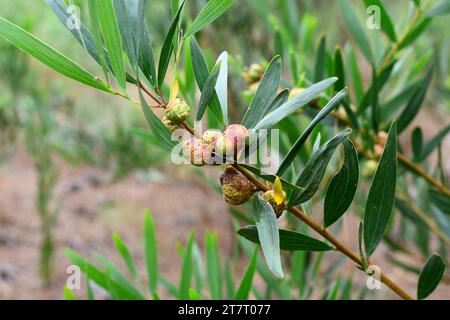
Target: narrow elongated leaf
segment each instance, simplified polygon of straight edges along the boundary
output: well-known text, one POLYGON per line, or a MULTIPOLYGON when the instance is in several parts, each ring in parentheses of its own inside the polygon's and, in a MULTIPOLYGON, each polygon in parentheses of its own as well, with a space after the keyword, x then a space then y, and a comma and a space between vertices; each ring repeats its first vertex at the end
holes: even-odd
POLYGON ((272 206, 259 198, 259 196, 255 196, 253 202, 253 214, 254 216, 262 250, 269 269, 276 277, 280 278, 284 277, 281 265, 280 248, 279 240, 278 221, 272 206))
POLYGON ((173 51, 174 38, 181 14, 185 1, 183 0, 177 12, 167 33, 161 50, 158 68, 158 88, 161 88, 165 78, 169 64, 173 51))
POLYGON ((226 11, 236 0, 210 0, 202 9, 193 22, 188 28, 186 32, 186 37, 187 37, 196 33, 205 27, 216 19, 226 11))
POLYGON ((205 82, 202 92, 199 106, 196 117, 196 120, 199 121, 201 120, 208 104, 210 104, 212 98, 215 92, 215 88, 221 67, 221 66, 220 62, 214 66, 205 82))
POLYGON ((405 108, 398 118, 398 132, 401 133, 411 122, 415 117, 419 111, 422 105, 433 76, 433 69, 431 68, 427 73, 423 79, 420 84, 419 90, 418 90, 412 95, 405 108))
MULTIPOLYGON (((293 251, 326 251, 333 250, 333 248, 321 241, 306 235, 297 232, 281 229, 279 229, 280 245, 280 250, 293 251)), ((245 226, 237 231, 238 234, 251 241, 259 244, 260 242, 256 226, 245 226)))
POLYGON ((276 109, 266 115, 259 121, 255 127, 255 129, 270 129, 286 117, 307 104, 309 102, 318 96, 329 87, 338 80, 336 79, 338 78, 332 77, 314 84, 301 92, 294 97, 283 104, 276 109))
POLYGON ((150 211, 148 210, 145 217, 144 232, 145 241, 144 244, 145 256, 147 273, 148 277, 148 288, 151 293, 154 294, 157 292, 158 275, 158 262, 157 245, 156 240, 155 229, 152 217, 150 211))
POLYGON ((435 253, 433 253, 428 259, 420 274, 417 289, 417 299, 424 299, 433 292, 439 283, 442 278, 444 274, 445 268, 445 263, 441 256, 435 253))
POLYGON ((202 300, 202 298, 198 292, 194 289, 193 288, 189 288, 188 294, 189 298, 189 300, 202 300))
POLYGON ((110 278, 110 274, 105 273, 101 271, 91 263, 87 260, 73 251, 69 249, 63 250, 71 262, 79 267, 81 271, 87 275, 91 279, 101 287, 109 291, 109 289, 113 288, 117 295, 125 299, 134 300, 139 299, 143 299, 139 293, 138 295, 133 292, 130 292, 127 288, 120 284, 116 281, 110 278))
POLYGON ((258 251, 256 247, 253 253, 248 266, 245 272, 238 289, 235 294, 234 297, 235 300, 247 300, 253 283, 253 277, 255 272, 257 259, 257 255, 258 251))
MULTIPOLYGON (((193 36, 192 36, 190 40, 190 47, 191 59, 195 78, 200 90, 202 92, 209 74, 207 65, 204 58, 201 50, 198 44, 193 36)), ((220 103, 216 93, 214 93, 210 103, 210 107, 212 112, 220 123, 224 125, 224 118, 222 112, 220 103)))
POLYGON ((379 116, 378 104, 379 86, 379 80, 376 73, 376 69, 374 65, 372 68, 372 75, 371 96, 371 114, 372 126, 375 132, 378 132, 379 116))
MULTIPOLYGON (((145 16, 146 0, 114 0, 114 4, 116 11, 117 19, 127 53, 134 70, 138 65, 145 76, 152 84, 156 84, 156 71, 153 51, 150 38, 145 20, 145 16)), ((95 2, 95 0, 91 0, 90 1, 95 2)))
POLYGON ((344 142, 351 133, 350 129, 343 130, 337 134, 323 145, 315 152, 313 154, 295 183, 305 189, 300 192, 296 192, 292 194, 288 202, 290 206, 305 202, 312 198, 316 192, 319 186, 329 162, 334 152, 339 145, 344 142))
POLYGON ((317 82, 323 79, 324 75, 325 66, 326 52, 326 37, 322 36, 320 40, 319 46, 317 50, 315 66, 314 71, 315 69, 314 76, 314 81, 317 82))
MULTIPOLYGON (((387 82, 391 74, 396 61, 393 61, 381 71, 379 75, 376 76, 377 84, 377 92, 380 92, 383 88, 387 82)), ((358 108, 357 113, 360 114, 364 112, 371 103, 373 100, 373 94, 374 86, 372 83, 371 85, 366 92, 358 108)))
POLYGON ((327 191, 324 203, 324 226, 327 227, 331 225, 341 217, 349 207, 355 195, 358 183, 359 175, 359 164, 356 150, 351 141, 348 139, 343 142, 344 150, 344 161, 342 166, 338 173, 333 177, 327 190, 327 191))
POLYGON ((218 99, 220 103, 221 108, 223 117, 225 123, 228 123, 228 53, 224 50, 219 56, 216 63, 220 63, 221 66, 216 84, 216 91, 218 99))
POLYGON ((421 35, 429 25, 433 19, 429 18, 425 18, 410 32, 408 34, 404 39, 403 42, 399 43, 398 50, 402 49, 413 43, 415 39, 421 35))
POLYGON ((386 102, 380 107, 380 121, 384 122, 389 120, 399 110, 401 106, 407 103, 410 98, 419 88, 419 82, 414 82, 407 86, 396 95, 386 102))
POLYGON ((348 45, 347 49, 348 53, 348 66, 349 68, 352 81, 354 94, 356 102, 361 102, 363 95, 363 89, 361 73, 359 69, 359 67, 357 59, 354 51, 352 47, 348 45))
POLYGON ((391 126, 383 153, 381 157, 369 191, 365 209, 364 222, 364 241, 367 255, 370 256, 374 251, 383 237, 387 227, 394 203, 397 172, 397 139, 396 122, 394 121, 391 126))
POLYGON ((428 193, 433 204, 439 208, 440 210, 446 214, 450 215, 450 198, 448 195, 441 192, 435 189, 429 189, 428 193))
POLYGON ((112 0, 98 0, 97 3, 98 6, 99 20, 104 40, 106 46, 113 71, 118 84, 123 89, 126 87, 126 76, 122 51, 122 45, 120 33, 112 0))
POLYGON ((282 65, 280 56, 275 56, 264 73, 250 104, 242 120, 242 124, 249 129, 254 127, 268 112, 271 103, 277 95, 281 74, 282 65))
POLYGON ((64 285, 63 289, 65 300, 76 300, 76 297, 72 290, 71 290, 66 286, 68 285, 64 285))
POLYGON ((145 296, 139 291, 131 281, 127 279, 125 275, 120 271, 118 267, 102 255, 98 253, 94 253, 95 258, 101 263, 105 270, 105 275, 109 274, 112 286, 118 295, 118 299, 126 299, 127 297, 120 294, 116 289, 117 285, 115 283, 119 285, 130 294, 134 296, 133 300, 145 300, 145 296))
POLYGON ((345 88, 337 93, 327 104, 324 108, 322 108, 312 121, 308 125, 307 127, 291 148, 281 163, 277 171, 277 175, 281 176, 289 167, 292 163, 302 147, 318 123, 319 123, 332 111, 337 107, 346 96, 347 92, 347 88, 345 88))
MULTIPOLYGON (((104 49, 100 23, 99 21, 98 6, 98 2, 94 0, 88 0, 88 5, 89 13, 91 20, 91 24, 95 40, 95 44, 97 51, 98 58, 98 62, 102 67, 106 80, 109 81, 108 71, 111 69, 111 64, 110 66, 109 58, 106 57, 106 53, 104 49)), ((77 36, 80 40, 85 41, 78 34, 77 36)), ((87 51, 87 44, 84 44, 87 51)))
POLYGON ((130 253, 127 247, 123 241, 118 233, 113 234, 113 240, 116 248, 122 257, 131 275, 136 279, 138 279, 138 273, 130 253))
MULTIPOLYGON (((72 12, 63 0, 45 0, 60 21, 78 42, 97 63, 104 68, 103 61, 103 57, 107 66, 108 70, 114 74, 107 52, 103 48, 103 42, 102 44, 100 25, 98 19, 98 14, 92 15, 90 10, 91 19, 96 21, 98 29, 94 37, 84 24, 80 20, 79 25, 80 29, 68 27, 71 26, 67 23, 71 18, 72 12), (103 56, 99 54, 99 49, 103 50, 103 56), (101 48, 97 47, 101 43, 101 48), (100 40, 100 42, 96 42, 100 40)), ((126 80, 131 83, 135 84, 136 80, 132 76, 127 73, 126 76, 126 80)), ((88 4, 92 4, 95 3, 97 8, 97 2, 94 0, 89 0, 88 4)))
POLYGON ((54 70, 74 80, 104 91, 111 92, 112 90, 104 83, 100 81, 93 75, 65 56, 23 29, 3 18, 0 18, 0 36, 14 45, 23 51, 31 55, 54 70))
POLYGON ((425 13, 425 16, 430 17, 445 15, 450 13, 450 1, 446 0, 442 0, 436 4, 425 13))
POLYGON ((424 143, 423 146, 419 159, 422 160, 426 159, 431 153, 436 148, 440 145, 442 141, 450 131, 450 125, 448 125, 448 126, 442 129, 439 132, 436 136, 424 143))
POLYGON ((422 131, 420 127, 416 127, 413 131, 412 136, 412 146, 414 158, 416 160, 421 158, 423 143, 423 136, 422 131))
POLYGON ((350 4, 347 0, 338 0, 338 3, 345 22, 352 36, 355 40, 361 50, 361 51, 369 63, 373 62, 373 57, 372 50, 365 33, 363 28, 360 23, 359 20, 350 4))
POLYGON ((189 290, 192 276, 193 272, 192 258, 192 254, 194 242, 194 232, 191 232, 189 236, 185 251, 183 256, 183 260, 180 280, 179 291, 179 299, 189 299, 189 290))
POLYGON ((136 70, 138 66, 138 53, 139 49, 140 35, 143 30, 145 9, 145 1, 141 0, 113 0, 118 25, 127 54, 134 70, 136 70))
POLYGON ((217 239, 217 234, 211 234, 208 230, 205 234, 205 245, 206 265, 207 269, 208 281, 212 299, 222 299, 222 273, 220 260, 220 256, 217 239))
POLYGON ((339 91, 345 88, 345 72, 342 54, 340 48, 336 46, 334 57, 334 74, 338 79, 334 86, 335 91, 339 91))
POLYGON ((147 104, 144 98, 140 89, 139 88, 139 93, 141 104, 146 120, 150 127, 153 133, 159 140, 166 149, 172 150, 174 143, 171 139, 171 134, 165 126, 161 121, 155 114, 147 104))
POLYGON ((380 22, 382 31, 388 36, 391 41, 396 42, 396 35, 395 31, 394 26, 391 19, 384 6, 380 0, 364 0, 364 2, 367 7, 372 6, 376 6, 380 11, 380 22))

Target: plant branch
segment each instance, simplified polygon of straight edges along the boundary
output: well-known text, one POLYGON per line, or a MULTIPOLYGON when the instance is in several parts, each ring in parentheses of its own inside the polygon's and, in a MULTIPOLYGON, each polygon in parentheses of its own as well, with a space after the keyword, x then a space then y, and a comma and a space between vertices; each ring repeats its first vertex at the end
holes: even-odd
MULTIPOLYGON (((305 214, 297 207, 291 207, 287 209, 287 210, 310 227, 335 246, 335 248, 356 263, 358 267, 363 268, 363 264, 360 257, 354 253, 342 243, 338 241, 335 237, 305 214)), ((408 294, 408 293, 395 283, 386 275, 384 273, 380 273, 380 280, 391 289, 395 292, 401 297, 406 300, 413 300, 413 297, 408 294)), ((268 191, 269 189, 265 184, 256 178, 248 171, 237 164, 234 164, 233 167, 240 172, 245 176, 261 191, 268 191)))
MULTIPOLYGON (((403 153, 397 151, 397 159, 406 167, 412 171, 426 180, 430 184, 443 193, 444 193, 450 197, 450 190, 446 188, 443 184, 427 173, 422 167, 408 159, 403 153)), ((341 122, 346 125, 351 125, 347 118, 343 116, 337 112, 333 112, 329 113, 341 122)), ((358 152, 362 154, 366 157, 368 157, 367 153, 363 152, 363 150, 357 145, 358 152)), ((317 109, 321 109, 322 107, 316 103, 312 103, 309 105, 317 109)), ((362 128, 359 129, 362 134, 364 132, 362 128)))

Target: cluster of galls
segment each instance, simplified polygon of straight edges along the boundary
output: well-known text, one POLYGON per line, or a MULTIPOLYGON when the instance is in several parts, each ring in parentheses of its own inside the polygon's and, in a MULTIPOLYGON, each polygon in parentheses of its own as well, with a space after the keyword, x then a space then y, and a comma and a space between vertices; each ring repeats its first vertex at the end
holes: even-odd
POLYGON ((183 152, 187 159, 195 166, 202 166, 206 164, 214 165, 223 163, 223 158, 225 157, 235 159, 240 151, 245 148, 248 141, 249 134, 247 129, 243 126, 239 124, 233 124, 226 127, 225 133, 215 130, 208 130, 204 132, 201 138, 193 137, 183 143, 183 152))

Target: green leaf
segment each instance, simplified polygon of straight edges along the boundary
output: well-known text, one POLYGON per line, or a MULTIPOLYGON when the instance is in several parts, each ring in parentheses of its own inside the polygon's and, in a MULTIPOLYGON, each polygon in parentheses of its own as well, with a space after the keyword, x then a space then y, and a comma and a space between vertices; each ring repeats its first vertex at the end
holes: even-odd
POLYGON ((216 232, 214 235, 207 230, 205 233, 205 246, 206 264, 209 286, 211 295, 211 299, 219 300, 222 299, 222 272, 221 268, 220 255, 218 245, 218 238, 216 232))
POLYGON ((81 271, 87 275, 91 279, 101 287, 109 292, 112 296, 116 294, 124 299, 131 299, 129 300, 141 299, 141 295, 131 291, 128 288, 124 287, 116 281, 110 278, 110 273, 100 271, 100 270, 87 260, 71 250, 66 248, 64 251, 68 257, 71 262, 79 267, 81 271), (115 290, 110 290, 112 288, 115 290))
POLYGON ((293 193, 288 201, 289 205, 296 205, 307 201, 312 198, 318 189, 323 177, 328 164, 334 152, 339 145, 344 142, 351 133, 349 128, 338 133, 325 144, 323 145, 315 152, 313 154, 298 178, 297 179, 296 184, 304 188, 304 191, 293 193))
POLYGON ((436 4, 425 13, 425 16, 428 17, 440 16, 445 15, 450 13, 450 1, 446 0, 442 0, 436 4))
POLYGON ((215 88, 216 90, 217 96, 220 103, 221 108, 223 117, 225 123, 228 123, 228 53, 224 50, 219 56, 216 63, 220 63, 221 66, 215 88))
POLYGON ((363 96, 363 87, 361 73, 359 69, 359 65, 354 51, 352 47, 348 45, 348 65, 350 72, 355 98, 358 103, 360 102, 363 96))
POLYGON ((369 63, 374 62, 372 51, 370 44, 362 27, 355 13, 348 0, 338 0, 338 3, 345 22, 352 36, 355 40, 361 50, 361 51, 369 63))
POLYGON ((312 121, 308 125, 304 131, 297 140, 282 161, 277 171, 277 175, 280 176, 288 169, 293 162, 295 158, 312 132, 316 125, 320 123, 327 115, 337 107, 346 96, 347 92, 347 88, 345 88, 339 92, 332 98, 330 100, 324 108, 322 108, 312 121))
POLYGON ((23 51, 31 55, 54 70, 72 79, 85 84, 104 91, 112 92, 111 88, 74 62, 23 29, 3 18, 0 18, 0 35, 5 39, 23 51))
POLYGON ((261 200, 258 195, 253 197, 253 214, 256 224, 261 246, 268 268, 276 277, 280 278, 284 277, 281 264, 280 249, 279 239, 278 222, 273 207, 269 204, 261 200))
POLYGON ((234 299, 237 300, 247 300, 250 291, 252 286, 254 273, 255 273, 257 258, 258 249, 256 248, 255 248, 251 258, 250 262, 242 279, 238 289, 235 294, 234 299))
POLYGON ((364 0, 366 7, 372 6, 374 5, 378 7, 380 11, 380 17, 381 29, 389 38, 392 42, 396 42, 397 41, 394 26, 391 19, 384 6, 380 0, 364 0))
POLYGON ((161 88, 164 82, 167 71, 169 64, 173 51, 174 40, 175 32, 177 28, 181 14, 185 1, 183 0, 174 18, 165 38, 161 51, 160 56, 158 68, 158 88, 161 88))
POLYGON ((324 224, 325 228, 331 225, 341 217, 349 207, 353 199, 357 189, 359 174, 359 165, 357 153, 355 148, 351 141, 348 139, 343 142, 344 150, 344 161, 340 170, 332 179, 326 193, 324 204, 324 224))
POLYGON ((314 84, 311 86, 305 89, 294 97, 283 104, 276 109, 266 115, 256 124, 255 129, 270 129, 286 117, 302 107, 318 96, 329 87, 338 80, 336 79, 338 78, 332 77, 314 84))
POLYGON ((224 13, 236 0, 209 0, 194 20, 192 24, 187 29, 185 37, 187 37, 196 33, 211 23, 224 13))
POLYGON ((97 0, 99 20, 105 44, 116 80, 121 88, 125 90, 126 84, 126 76, 123 58, 122 45, 120 33, 112 0, 97 0))
POLYGON ((358 230, 358 245, 361 262, 363 270, 366 271, 367 267, 366 260, 363 248, 363 232, 364 228, 363 226, 363 222, 360 222, 358 230))
POLYGON ((242 124, 247 128, 251 129, 268 113, 271 103, 277 95, 281 75, 282 65, 280 56, 275 56, 272 60, 264 73, 250 104, 242 120, 242 124))
POLYGON ((146 0, 114 0, 114 4, 116 11, 117 18, 126 50, 132 66, 135 70, 139 66, 145 76, 152 84, 156 84, 156 76, 154 56, 150 38, 145 20, 145 14, 146 0))
POLYGON ((64 289, 64 294, 65 300, 76 300, 76 297, 72 290, 71 290, 66 286, 68 285, 64 285, 63 291, 64 289))
POLYGON ((400 50, 404 48, 413 42, 416 38, 420 36, 420 35, 428 26, 431 23, 432 19, 430 18, 425 18, 410 32, 408 34, 404 39, 398 46, 398 50, 400 50))
POLYGON ((448 215, 450 215, 450 198, 448 195, 433 188, 430 188, 428 192, 431 200, 433 204, 437 207, 443 212, 448 215))
POLYGON ((114 243, 116 248, 122 257, 130 273, 135 279, 139 279, 138 273, 130 253, 127 247, 120 237, 119 233, 114 233, 113 237, 113 241, 114 243))
POLYGON ((445 263, 441 256, 435 253, 433 253, 428 259, 420 274, 417 289, 417 299, 424 299, 433 292, 439 283, 442 278, 444 274, 445 268, 445 263))
POLYGON ((394 121, 391 126, 383 153, 381 157, 375 174, 371 184, 365 208, 364 223, 364 241, 367 255, 370 256, 374 251, 383 237, 389 221, 394 203, 397 173, 397 137, 396 122, 394 121))
MULTIPOLYGON (((97 57, 93 56, 101 66, 103 70, 106 80, 109 81, 108 71, 112 68, 108 57, 103 46, 103 41, 99 19, 98 8, 98 2, 94 0, 88 0, 89 15, 91 19, 91 23, 94 36, 95 40, 95 46, 97 50, 96 56, 97 57)), ((78 34, 74 33, 75 37, 81 41, 83 45, 89 54, 88 43, 83 42, 86 40, 78 34)), ((82 28, 80 25, 80 31, 82 28)))
POLYGON ((105 276, 108 275, 109 280, 112 287, 117 295, 119 299, 129 299, 128 296, 132 294, 132 300, 145 300, 145 296, 135 287, 131 281, 127 279, 125 275, 110 261, 105 257, 98 253, 94 253, 95 258, 102 264, 105 269, 105 276), (119 285, 122 289, 128 292, 126 294, 117 289, 119 285))
POLYGON ((317 82, 323 79, 324 75, 325 66, 326 50, 326 37, 322 36, 320 40, 319 46, 317 50, 315 65, 314 72, 314 82, 317 82))
POLYGON ((155 228, 150 210, 148 210, 145 215, 144 234, 145 239, 144 245, 146 265, 147 272, 148 278, 148 288, 150 292, 154 294, 157 292, 158 276, 158 261, 157 246, 156 239, 155 228))
POLYGON ((423 136, 422 131, 420 127, 417 127, 413 130, 412 135, 412 147, 413 151, 414 159, 420 159, 422 151, 423 143, 423 136))
MULTIPOLYGON (((199 88, 202 92, 209 74, 207 65, 204 58, 201 50, 198 44, 193 36, 192 36, 190 40, 190 48, 192 64, 195 78, 199 88)), ((214 93, 210 104, 210 108, 214 115, 221 124, 224 124, 224 118, 221 110, 221 106, 218 98, 216 93, 214 93)))
POLYGON ((155 114, 147 104, 144 98, 140 89, 139 88, 139 93, 142 109, 144 113, 146 120, 150 127, 153 133, 159 140, 162 146, 168 150, 172 150, 174 143, 171 139, 171 134, 166 127, 161 121, 155 114))
POLYGON ((419 160, 423 160, 427 158, 435 148, 437 148, 450 131, 450 125, 448 125, 448 126, 440 130, 438 134, 434 137, 423 144, 422 152, 421 152, 419 160))
POLYGON ((201 95, 199 106, 196 117, 196 120, 199 121, 201 120, 208 104, 210 104, 212 98, 215 93, 215 88, 221 67, 221 63, 219 63, 214 66, 205 82, 201 95))
POLYGON ((381 106, 380 117, 380 121, 387 121, 399 110, 402 105, 407 103, 410 98, 419 88, 419 82, 414 82, 407 86, 396 95, 390 99, 381 106))
POLYGON ((194 242, 194 232, 192 231, 189 235, 188 240, 185 251, 183 256, 183 260, 180 280, 179 291, 178 299, 189 299, 189 291, 193 269, 192 258, 192 254, 194 242))
POLYGON ((430 69, 425 76, 421 82, 418 90, 414 92, 405 108, 400 115, 398 119, 398 132, 401 133, 411 122, 414 119, 423 103, 429 86, 431 82, 433 75, 433 68, 430 69))
MULTIPOLYGON (((333 248, 321 241, 303 234, 297 232, 281 229, 279 229, 280 245, 280 250, 293 251, 326 251, 333 250, 333 248)), ((245 226, 237 231, 238 234, 251 241, 259 244, 260 242, 256 226, 245 226)))
POLYGON ((188 294, 189 298, 189 300, 203 300, 199 293, 194 289, 193 288, 189 288, 188 294))
POLYGON ((344 67, 342 54, 340 48, 336 47, 335 51, 334 60, 334 74, 338 79, 334 86, 334 91, 339 91, 345 88, 345 71, 344 67))
MULTIPOLYGON (((393 61, 380 72, 376 77, 377 82, 375 83, 377 84, 376 88, 376 92, 381 92, 381 91, 388 81, 389 78, 391 74, 396 61, 393 61)), ((358 108, 357 113, 360 114, 364 112, 367 108, 373 101, 373 97, 374 83, 372 83, 365 93, 363 98, 358 108)))

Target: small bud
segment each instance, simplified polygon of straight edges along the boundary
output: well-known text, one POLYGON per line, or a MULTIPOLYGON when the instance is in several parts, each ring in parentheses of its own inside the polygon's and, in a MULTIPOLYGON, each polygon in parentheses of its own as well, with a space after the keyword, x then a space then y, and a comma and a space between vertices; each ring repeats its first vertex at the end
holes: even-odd
POLYGON ((366 161, 365 161, 362 167, 361 174, 363 177, 367 178, 372 176, 375 172, 377 168, 377 161, 373 160, 368 160, 366 161))
POLYGON ((225 171, 220 178, 224 200, 228 203, 232 205, 237 205, 242 204, 249 200, 254 193, 255 189, 252 183, 243 175, 239 172, 234 169, 229 167, 225 171))
POLYGON ((167 119, 173 123, 179 123, 186 120, 189 116, 190 112, 190 108, 188 104, 184 101, 180 99, 177 98, 172 100, 168 103, 166 111, 166 115, 167 119))
POLYGON ((221 155, 225 155, 235 157, 237 154, 237 152, 243 149, 248 141, 249 136, 249 132, 244 126, 237 124, 233 124, 228 126, 223 135, 218 138, 216 142, 216 146, 215 151, 221 155))
POLYGON ((378 143, 382 145, 385 145, 387 140, 388 135, 387 134, 385 131, 379 131, 377 135, 378 139, 378 143))
POLYGON ((203 133, 202 138, 203 143, 207 144, 214 145, 218 138, 222 136, 222 134, 220 131, 214 130, 208 130, 203 133))
MULTIPOLYGON (((283 203, 278 206, 275 200, 275 195, 274 190, 270 190, 265 192, 259 197, 262 199, 262 200, 268 203, 272 206, 277 217, 280 217, 283 212, 285 209, 286 208, 284 203, 283 203)), ((286 194, 283 190, 284 197, 286 197, 286 194)))
POLYGON ((260 81, 264 72, 264 71, 263 67, 259 64, 255 63, 251 65, 249 65, 251 66, 244 69, 243 75, 245 83, 249 86, 255 83, 260 81))
POLYGON ((179 124, 175 123, 174 123, 167 118, 167 116, 165 116, 162 118, 162 122, 167 128, 170 132, 174 132, 176 130, 181 128, 179 124))
POLYGON ((383 146, 379 144, 375 144, 374 148, 374 152, 377 157, 381 157, 382 153, 383 153, 384 148, 383 146))

